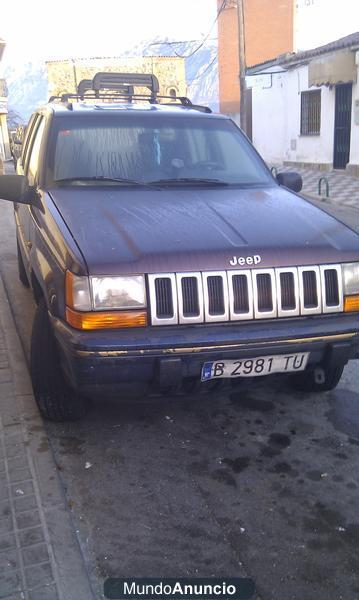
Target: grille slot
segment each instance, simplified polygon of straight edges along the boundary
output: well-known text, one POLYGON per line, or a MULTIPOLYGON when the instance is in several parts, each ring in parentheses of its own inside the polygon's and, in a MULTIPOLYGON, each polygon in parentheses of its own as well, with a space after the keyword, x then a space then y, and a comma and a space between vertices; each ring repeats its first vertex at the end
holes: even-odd
POLYGON ((178 305, 176 279, 175 275, 172 273, 162 273, 164 274, 154 275, 152 274, 148 275, 148 284, 150 301, 151 315, 151 321, 153 325, 169 325, 178 323, 178 305))
POLYGON ((322 289, 322 275, 318 266, 311 267, 298 267, 299 276, 300 298, 300 313, 304 315, 319 314, 322 312, 322 297, 321 293, 322 289))
POLYGON ((316 273, 313 271, 304 271, 303 274, 303 286, 304 308, 316 308, 318 305, 317 282, 316 277, 316 273))
POLYGON ((323 312, 326 313, 338 312, 343 310, 343 293, 342 270, 341 265, 320 266, 322 291, 322 300, 323 312))
POLYGON ((203 281, 204 302, 205 314, 205 320, 208 322, 221 322, 229 320, 229 298, 228 291, 227 272, 215 271, 202 273, 203 281))
POLYGON ((273 304, 271 284, 271 278, 269 274, 259 274, 257 277, 257 282, 258 304, 258 310, 261 312, 269 312, 273 310, 273 304))
POLYGON ((200 314, 198 292, 198 281, 196 277, 183 277, 181 280, 181 286, 183 302, 183 306, 182 313, 184 317, 195 317, 200 314))
POLYGON ((325 302, 326 306, 338 306, 339 302, 338 275, 336 269, 328 269, 324 271, 325 283, 325 302))
POLYGON ((156 305, 156 314, 157 318, 171 319, 174 315, 173 304, 172 283, 170 279, 164 277, 162 278, 157 278, 155 281, 156 305))
POLYGON ((210 315, 221 315, 225 312, 224 299, 223 281, 222 277, 218 276, 210 276, 207 280, 208 291, 209 301, 209 306, 208 311, 210 315))
POLYGON ((261 269, 252 271, 253 280, 254 314, 255 318, 273 318, 277 316, 277 302, 275 269, 261 269))
POLYGON ((238 314, 249 313, 249 301, 248 278, 244 275, 234 275, 232 279, 233 293, 233 304, 234 312, 238 314))
POLYGON ((281 302, 281 310, 294 310, 296 307, 296 300, 295 291, 294 274, 291 272, 281 272, 280 275, 281 302))

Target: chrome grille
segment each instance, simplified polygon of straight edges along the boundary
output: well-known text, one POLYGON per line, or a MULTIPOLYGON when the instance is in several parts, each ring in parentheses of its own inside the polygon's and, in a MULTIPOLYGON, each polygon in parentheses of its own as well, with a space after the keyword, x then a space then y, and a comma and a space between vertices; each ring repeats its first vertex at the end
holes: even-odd
POLYGON ((233 293, 233 309, 235 313, 240 314, 247 314, 249 310, 249 302, 248 281, 248 277, 243 274, 239 275, 234 275, 232 279, 233 293))
POLYGON ((148 275, 151 313, 151 321, 153 325, 163 325, 260 319, 313 315, 322 313, 341 312, 343 308, 343 296, 342 273, 340 265, 313 266, 243 270, 154 274, 148 275))

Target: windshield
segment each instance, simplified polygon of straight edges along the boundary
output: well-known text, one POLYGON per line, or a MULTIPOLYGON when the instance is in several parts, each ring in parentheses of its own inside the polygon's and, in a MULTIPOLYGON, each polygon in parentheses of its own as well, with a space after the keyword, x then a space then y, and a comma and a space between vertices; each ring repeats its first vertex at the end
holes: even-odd
POLYGON ((231 121, 213 118, 159 115, 153 116, 145 115, 125 116, 112 113, 108 115, 86 117, 56 119, 50 162, 50 179, 60 184, 83 185, 94 183, 110 185, 152 183, 159 185, 189 185, 198 183, 208 185, 257 185, 273 183, 271 176, 262 162, 246 139, 231 121))

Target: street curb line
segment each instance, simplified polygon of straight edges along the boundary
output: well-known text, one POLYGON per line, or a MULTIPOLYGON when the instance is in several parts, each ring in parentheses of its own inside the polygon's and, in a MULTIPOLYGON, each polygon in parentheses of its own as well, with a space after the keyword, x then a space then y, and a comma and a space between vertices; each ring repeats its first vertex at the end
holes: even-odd
POLYGON ((16 329, 2 278, 0 273, 0 326, 3 330, 13 378, 13 384, 15 396, 21 408, 21 414, 16 413, 16 405, 14 401, 14 420, 21 420, 21 427, 33 480, 41 522, 57 589, 60 600, 91 600, 95 598, 90 582, 79 543, 73 528, 66 504, 66 500, 59 476, 48 441, 46 432, 34 398, 28 370, 23 351, 16 329))

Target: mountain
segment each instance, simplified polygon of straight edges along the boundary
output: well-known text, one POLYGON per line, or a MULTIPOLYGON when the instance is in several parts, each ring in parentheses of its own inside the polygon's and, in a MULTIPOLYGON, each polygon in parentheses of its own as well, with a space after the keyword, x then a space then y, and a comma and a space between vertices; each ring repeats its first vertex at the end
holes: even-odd
MULTIPOLYGON (((143 55, 164 56, 181 56, 186 57, 185 67, 188 86, 188 95, 193 102, 210 106, 214 111, 218 111, 218 80, 217 57, 217 40, 207 40, 201 45, 201 41, 174 43, 169 40, 155 40, 143 42, 125 52, 121 56, 139 56, 143 55)), ((7 80, 9 113, 15 121, 26 123, 34 109, 39 105, 47 101, 49 96, 45 61, 29 62, 17 65, 6 64, 4 59, 3 77, 7 80)))
POLYGON ((5 66, 3 73, 7 82, 8 90, 8 105, 9 113, 13 115, 14 120, 19 122, 26 123, 34 109, 48 100, 47 86, 47 75, 45 63, 33 63, 29 62, 23 64, 14 66, 10 65, 5 66))
POLYGON ((208 105, 213 111, 218 112, 219 108, 218 72, 217 51, 217 40, 210 39, 201 45, 201 41, 179 42, 174 43, 169 40, 160 41, 158 40, 153 41, 144 47, 144 53, 149 55, 174 56, 186 57, 185 65, 188 88, 188 96, 194 103, 208 105))

